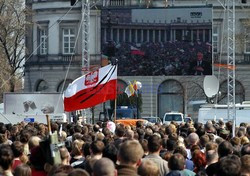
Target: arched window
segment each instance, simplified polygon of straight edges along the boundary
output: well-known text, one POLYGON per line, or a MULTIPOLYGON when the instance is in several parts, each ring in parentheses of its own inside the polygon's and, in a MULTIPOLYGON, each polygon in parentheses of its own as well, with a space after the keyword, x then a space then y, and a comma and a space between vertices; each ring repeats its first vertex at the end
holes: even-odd
MULTIPOLYGON (((245 100, 245 90, 244 88, 240 82, 236 80, 235 83, 235 103, 243 103, 241 102, 245 100)), ((221 92, 220 95, 218 99, 218 104, 227 104, 228 97, 227 96, 227 80, 223 81, 220 85, 220 87, 219 91, 221 92)))
POLYGON ((184 110, 184 91, 182 86, 178 81, 174 80, 167 80, 160 84, 159 88, 158 89, 158 114, 160 118, 164 118, 163 117, 166 112, 174 111, 183 112, 184 110))
POLYGON ((48 83, 46 81, 42 80, 40 80, 37 85, 36 87, 36 91, 39 92, 46 92, 48 89, 48 83))
POLYGON ((69 79, 66 79, 65 83, 64 80, 60 82, 57 88, 57 92, 63 92, 73 80, 69 79))

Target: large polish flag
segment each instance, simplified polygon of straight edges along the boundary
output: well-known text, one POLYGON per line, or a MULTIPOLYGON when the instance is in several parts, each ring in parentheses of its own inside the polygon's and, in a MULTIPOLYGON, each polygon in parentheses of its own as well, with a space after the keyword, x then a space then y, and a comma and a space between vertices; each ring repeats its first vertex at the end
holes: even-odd
POLYGON ((104 67, 103 67, 98 70, 89 73, 78 78, 71 83, 65 91, 64 94, 64 110, 68 112, 88 108, 104 102, 108 100, 111 100, 116 98, 117 76, 117 65, 108 65, 104 67))

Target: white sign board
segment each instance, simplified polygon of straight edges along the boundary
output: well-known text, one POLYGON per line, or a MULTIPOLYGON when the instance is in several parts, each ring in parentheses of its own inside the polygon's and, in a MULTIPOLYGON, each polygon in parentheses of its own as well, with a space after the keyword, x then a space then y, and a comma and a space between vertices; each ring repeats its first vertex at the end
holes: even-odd
POLYGON ((4 114, 13 114, 19 115, 17 114, 27 115, 32 114, 36 115, 53 114, 59 114, 64 112, 63 101, 62 94, 58 93, 5 93, 4 96, 4 114))

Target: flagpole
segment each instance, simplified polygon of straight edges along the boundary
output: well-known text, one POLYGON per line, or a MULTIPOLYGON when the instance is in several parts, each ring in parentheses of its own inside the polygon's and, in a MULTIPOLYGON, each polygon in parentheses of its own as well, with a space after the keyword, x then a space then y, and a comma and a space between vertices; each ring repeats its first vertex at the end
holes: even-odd
POLYGON ((117 102, 117 98, 115 98, 114 112, 114 123, 116 123, 116 116, 117 102))

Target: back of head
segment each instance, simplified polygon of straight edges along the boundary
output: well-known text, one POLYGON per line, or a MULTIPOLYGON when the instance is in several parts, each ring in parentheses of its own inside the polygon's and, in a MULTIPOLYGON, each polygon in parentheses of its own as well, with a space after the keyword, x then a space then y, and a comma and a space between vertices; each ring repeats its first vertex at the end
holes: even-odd
POLYGON ((118 153, 118 158, 121 164, 126 164, 131 165, 135 164, 142 158, 143 154, 144 154, 143 149, 141 145, 138 141, 132 140, 128 140, 121 144, 118 153))
POLYGON ((241 173, 242 175, 246 174, 247 176, 247 173, 250 173, 250 155, 245 155, 241 157, 241 173))
POLYGON ((99 140, 95 141, 94 140, 91 144, 90 148, 93 154, 102 154, 103 151, 105 146, 103 142, 99 140))
POLYGON ((119 137, 123 137, 125 134, 125 128, 124 127, 120 125, 119 127, 118 125, 115 131, 115 134, 119 137))
POLYGON ((154 162, 150 160, 146 160, 142 162, 138 169, 138 174, 142 176, 157 176, 161 173, 159 173, 159 169, 155 162, 154 162))
POLYGON ((39 146, 39 144, 41 140, 38 136, 33 136, 29 139, 28 143, 29 147, 30 150, 35 147, 39 146))
POLYGON ((26 164, 22 164, 18 166, 17 166, 14 171, 14 176, 31 176, 31 168, 26 164))
POLYGON ((84 171, 86 170, 80 169, 74 169, 73 171, 68 174, 68 176, 89 176, 88 172, 84 171))
POLYGON ((199 139, 199 136, 195 133, 190 133, 188 137, 188 142, 190 145, 194 145, 198 143, 199 139))
POLYGON ((183 155, 183 156, 186 160, 187 156, 187 152, 185 148, 181 146, 179 146, 175 148, 174 152, 175 153, 173 154, 178 153, 182 155, 183 155))
POLYGON ((218 147, 218 153, 220 158, 221 158, 230 154, 232 154, 233 150, 233 148, 232 144, 227 141, 223 141, 218 147))
POLYGON ((75 140, 72 145, 72 154, 76 156, 81 155, 82 151, 82 147, 84 143, 84 141, 80 140, 75 140))
POLYGON ((216 150, 208 150, 210 151, 206 151, 206 159, 208 163, 211 163, 213 161, 217 161, 218 159, 218 154, 216 150))
POLYGON ((248 155, 250 155, 250 143, 243 145, 242 149, 241 150, 241 156, 248 155))
POLYGON ((13 153, 11 149, 8 145, 2 145, 0 148, 0 165, 3 169, 4 170, 10 169, 8 168, 11 167, 14 157, 13 153))
POLYGON ((241 168, 241 164, 240 159, 236 156, 230 155, 232 156, 228 155, 230 156, 226 156, 220 159, 218 167, 218 171, 217 175, 220 176, 239 176, 241 168))
POLYGON ((185 158, 183 157, 184 156, 178 153, 174 153, 176 154, 173 154, 170 158, 168 162, 168 165, 169 169, 173 171, 174 170, 183 170, 185 167, 185 158))
POLYGON ((19 157, 23 154, 24 150, 24 146, 20 141, 16 141, 12 143, 11 148, 13 152, 14 156, 15 157, 19 157))
POLYGON ((148 140, 148 148, 149 152, 156 152, 160 150, 161 149, 162 141, 160 137, 156 135, 153 135, 149 137, 148 140))
POLYGON ((110 159, 106 158, 101 158, 100 160, 96 161, 93 167, 93 170, 94 176, 115 176, 116 172, 115 166, 113 162, 110 159))

